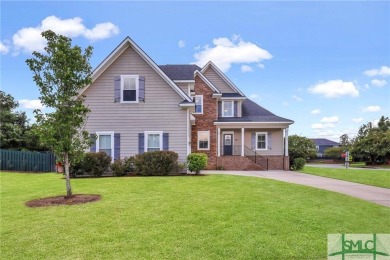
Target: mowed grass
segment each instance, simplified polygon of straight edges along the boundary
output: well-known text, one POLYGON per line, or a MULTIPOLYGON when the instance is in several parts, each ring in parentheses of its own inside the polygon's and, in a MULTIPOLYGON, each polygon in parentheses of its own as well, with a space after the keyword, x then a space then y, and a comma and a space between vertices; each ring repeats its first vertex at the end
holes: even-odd
POLYGON ((299 172, 326 177, 343 180, 359 183, 386 188, 390 188, 390 170, 384 170, 362 169, 355 169, 351 168, 347 169, 339 168, 335 169, 331 168, 324 168, 307 166, 299 172))
POLYGON ((74 193, 95 194, 102 194, 102 200, 93 203, 71 206, 56 206, 41 208, 29 208, 24 205, 26 201, 38 198, 64 194, 65 184, 60 174, 35 174, 1 173, 1 259, 8 259, 326 259, 327 251, 327 233, 390 233, 388 222, 390 215, 390 208, 377 205, 343 195, 313 188, 253 177, 217 175, 194 177, 139 177, 76 179, 72 180, 74 193))

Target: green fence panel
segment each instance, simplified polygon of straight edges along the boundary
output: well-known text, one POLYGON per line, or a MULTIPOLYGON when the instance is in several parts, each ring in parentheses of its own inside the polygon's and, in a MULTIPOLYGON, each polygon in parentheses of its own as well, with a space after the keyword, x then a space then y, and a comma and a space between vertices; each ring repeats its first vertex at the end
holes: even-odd
POLYGON ((55 171, 55 157, 52 153, 48 152, 29 152, 19 151, 0 149, 0 170, 21 171, 44 172, 51 172, 55 171))

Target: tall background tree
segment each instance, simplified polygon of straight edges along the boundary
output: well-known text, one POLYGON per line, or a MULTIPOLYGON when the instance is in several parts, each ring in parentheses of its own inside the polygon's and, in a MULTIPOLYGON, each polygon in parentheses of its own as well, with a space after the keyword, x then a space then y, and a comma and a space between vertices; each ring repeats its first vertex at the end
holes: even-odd
POLYGON ((361 126, 356 137, 353 142, 352 150, 352 154, 357 157, 361 157, 364 161, 365 160, 369 163, 384 162, 389 161, 390 157, 390 121, 389 117, 382 116, 379 121, 377 128, 370 122, 361 126))
POLYGON ((30 126, 25 112, 16 111, 20 104, 9 94, 3 91, 0 91, 0 100, 1 104, 0 115, 0 126, 1 130, 0 135, 0 148, 3 149, 21 150, 40 151, 44 151, 48 149, 40 144, 39 138, 34 132, 35 126, 34 124, 30 126))
POLYGON ((72 39, 55 33, 51 30, 42 32, 42 36, 47 40, 47 45, 45 48, 45 53, 33 52, 33 58, 25 60, 33 74, 33 78, 40 91, 40 99, 42 104, 49 108, 53 108, 54 112, 48 113, 43 113, 40 109, 35 110, 39 136, 44 144, 50 147, 57 157, 62 159, 65 167, 66 191, 67 197, 72 197, 72 192, 69 171, 70 164, 76 161, 78 157, 90 144, 90 140, 88 134, 84 129, 85 121, 90 110, 83 104, 84 97, 79 95, 80 90, 92 82, 92 69, 89 62, 92 55, 92 47, 88 46, 84 51, 77 45, 72 47, 72 39))

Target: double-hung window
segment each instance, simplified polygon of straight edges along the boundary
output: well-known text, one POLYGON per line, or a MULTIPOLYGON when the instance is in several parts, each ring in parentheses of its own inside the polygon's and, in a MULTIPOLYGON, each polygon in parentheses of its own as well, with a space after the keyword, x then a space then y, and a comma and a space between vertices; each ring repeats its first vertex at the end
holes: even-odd
POLYGON ((267 150, 267 133, 265 132, 257 132, 256 135, 256 150, 267 150))
POLYGON ((112 132, 97 132, 96 135, 97 135, 96 146, 96 151, 101 152, 105 152, 105 153, 113 158, 114 158, 114 133, 112 132))
POLYGON ((121 78, 121 102, 124 103, 137 103, 139 94, 138 95, 139 89, 139 76, 137 75, 122 75, 121 78))
POLYGON ((145 132, 145 152, 147 152, 158 151, 163 150, 163 133, 160 131, 152 131, 148 132, 145 132))
POLYGON ((232 101, 223 101, 222 104, 222 116, 225 117, 233 117, 234 115, 234 102, 232 101))
POLYGON ((209 150, 210 136, 210 131, 198 131, 198 150, 209 150))
POLYGON ((203 114, 203 95, 196 95, 195 98, 195 113, 198 114, 203 114))

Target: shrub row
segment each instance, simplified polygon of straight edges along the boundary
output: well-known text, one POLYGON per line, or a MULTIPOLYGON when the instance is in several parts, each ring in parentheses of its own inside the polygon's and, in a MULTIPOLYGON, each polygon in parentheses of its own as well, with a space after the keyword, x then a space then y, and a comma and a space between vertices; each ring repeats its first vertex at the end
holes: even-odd
MULTIPOLYGON (((122 160, 117 160, 111 163, 111 157, 104 152, 92 153, 86 153, 80 161, 71 165, 70 172, 71 176, 74 177, 82 175, 88 175, 98 177, 109 171, 115 176, 122 176, 131 173, 144 176, 159 176, 173 174, 177 174, 186 170, 186 164, 182 164, 178 163, 178 154, 171 151, 155 151, 153 152, 147 152, 131 157, 126 158, 122 160)), ((188 169, 192 172, 199 174, 200 170, 205 168, 207 164, 207 155, 199 153, 200 154, 190 154, 187 159, 188 161, 188 169)))

